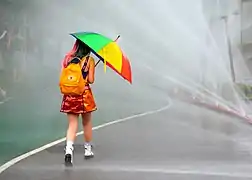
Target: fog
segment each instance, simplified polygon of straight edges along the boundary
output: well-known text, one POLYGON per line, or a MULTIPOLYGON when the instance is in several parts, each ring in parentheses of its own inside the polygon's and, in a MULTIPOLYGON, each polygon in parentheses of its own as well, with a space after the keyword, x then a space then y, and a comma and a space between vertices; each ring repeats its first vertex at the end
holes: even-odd
MULTIPOLYGON (((228 51, 227 37, 230 37, 236 80, 239 81, 251 75, 245 64, 244 59, 239 49, 239 15, 232 15, 240 8, 236 1, 192 0, 188 1, 182 0, 136 1, 130 0, 126 1, 110 0, 103 1, 93 0, 76 0, 72 2, 65 0, 22 1, 14 0, 7 3, 2 2, 0 11, 4 14, 1 20, 1 32, 5 30, 12 35, 13 28, 16 34, 20 33, 23 48, 20 52, 4 50, 5 46, 1 46, 3 58, 0 62, 1 78, 0 86, 3 98, 0 105, 3 125, 0 132, 4 134, 13 131, 24 133, 29 127, 29 133, 23 136, 29 139, 32 133, 38 139, 55 138, 63 135, 66 122, 62 123, 65 116, 60 115, 59 110, 61 101, 58 86, 61 61, 67 51, 73 46, 74 40, 69 34, 73 32, 84 31, 96 31, 113 39, 120 35, 119 44, 130 60, 132 68, 133 84, 129 84, 111 70, 104 73, 102 63, 96 68, 96 80, 93 89, 99 110, 95 115, 98 123, 147 109, 151 103, 162 104, 167 95, 172 97, 176 95, 169 93, 178 89, 189 96, 196 96, 210 102, 218 102, 224 105, 228 105, 248 112, 249 108, 238 96, 239 92, 232 81, 228 51), (226 34, 225 23, 221 17, 225 15, 229 16, 226 34)), ((15 137, 11 137, 7 141, 13 143, 15 137)), ((0 41, 5 41, 3 36, 0 41)), ((27 149, 25 146, 20 149, 27 149)))

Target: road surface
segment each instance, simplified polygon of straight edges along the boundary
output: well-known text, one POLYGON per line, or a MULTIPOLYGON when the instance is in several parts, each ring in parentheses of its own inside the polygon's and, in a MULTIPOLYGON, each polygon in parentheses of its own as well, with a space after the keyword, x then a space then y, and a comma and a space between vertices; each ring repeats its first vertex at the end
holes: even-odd
POLYGON ((75 146, 74 162, 74 166, 70 168, 66 168, 63 164, 64 149, 64 143, 61 143, 40 152, 23 160, 3 171, 0 175, 0 180, 12 180, 16 179, 21 180, 77 180, 81 179, 96 180, 136 180, 140 179, 153 180, 203 180, 213 179, 230 180, 251 179, 252 175, 251 136, 252 130, 249 125, 237 119, 192 105, 177 101, 171 100, 168 105, 157 110, 144 114, 134 116, 98 129, 94 133, 94 146, 95 158, 88 160, 84 160, 82 144, 82 136, 79 136, 75 146))

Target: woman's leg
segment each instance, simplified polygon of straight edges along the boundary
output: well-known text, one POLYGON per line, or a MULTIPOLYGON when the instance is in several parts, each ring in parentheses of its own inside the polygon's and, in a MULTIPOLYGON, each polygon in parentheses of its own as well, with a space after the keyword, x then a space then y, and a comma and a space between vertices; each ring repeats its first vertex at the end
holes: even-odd
POLYGON ((78 128, 78 115, 74 114, 67 114, 68 122, 68 128, 66 137, 67 141, 69 141, 74 142, 76 137, 76 135, 78 128))
POLYGON ((83 114, 82 115, 82 123, 84 132, 85 152, 85 157, 93 157, 94 155, 92 151, 92 147, 91 143, 92 139, 92 125, 91 114, 92 116, 91 112, 83 114))
POLYGON ((74 114, 67 114, 68 122, 68 128, 66 136, 66 142, 65 155, 65 159, 66 163, 72 163, 72 159, 73 151, 74 150, 73 145, 75 140, 78 127, 78 115, 74 114))
POLYGON ((86 114, 82 114, 82 122, 84 133, 84 140, 85 142, 90 143, 92 139, 92 124, 91 117, 91 113, 84 113, 86 114))

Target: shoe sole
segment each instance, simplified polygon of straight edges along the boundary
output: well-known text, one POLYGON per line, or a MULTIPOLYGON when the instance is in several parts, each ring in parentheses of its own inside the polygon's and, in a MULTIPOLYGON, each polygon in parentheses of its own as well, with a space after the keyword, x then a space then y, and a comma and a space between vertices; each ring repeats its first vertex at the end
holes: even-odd
POLYGON ((72 161, 72 158, 70 154, 66 154, 68 155, 65 155, 65 165, 68 166, 72 166, 73 165, 71 159, 72 161))
POLYGON ((89 159, 93 158, 95 156, 93 155, 89 156, 84 156, 84 157, 86 160, 89 159))

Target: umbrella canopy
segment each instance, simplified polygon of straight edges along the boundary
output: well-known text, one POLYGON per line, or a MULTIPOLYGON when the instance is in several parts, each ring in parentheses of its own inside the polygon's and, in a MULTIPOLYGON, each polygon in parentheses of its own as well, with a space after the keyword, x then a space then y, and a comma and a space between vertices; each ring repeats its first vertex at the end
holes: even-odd
POLYGON ((77 39, 78 39, 84 43, 91 48, 93 53, 100 58, 100 60, 104 62, 105 66, 105 72, 106 70, 106 66, 110 67, 112 69, 129 82, 132 83, 131 67, 129 59, 128 59, 119 46, 115 41, 103 35, 97 33, 91 32, 79 32, 77 33, 72 33, 71 35, 77 39))

